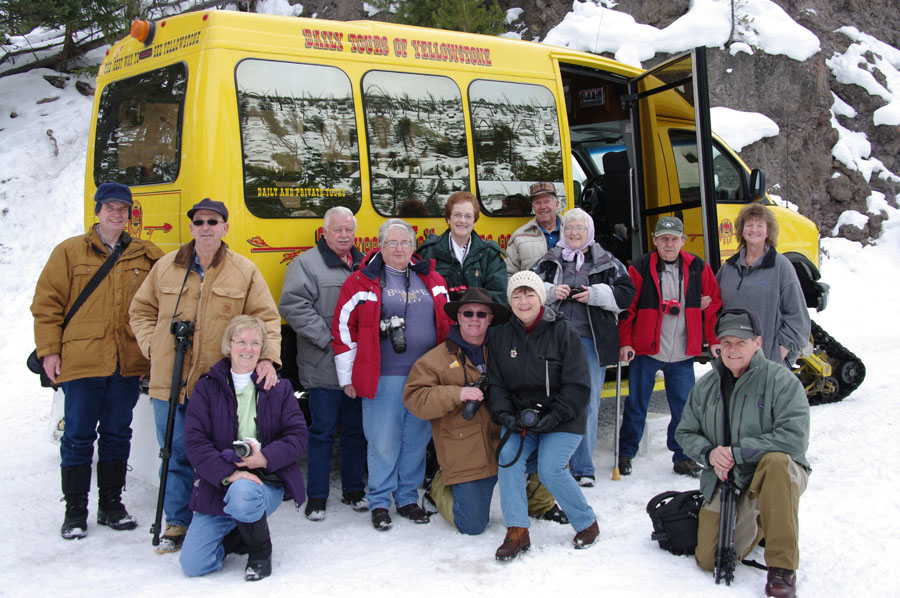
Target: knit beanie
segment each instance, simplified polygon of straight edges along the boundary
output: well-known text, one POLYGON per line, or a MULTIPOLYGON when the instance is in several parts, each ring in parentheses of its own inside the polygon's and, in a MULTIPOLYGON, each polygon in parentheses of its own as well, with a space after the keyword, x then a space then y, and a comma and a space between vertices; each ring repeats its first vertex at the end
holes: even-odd
POLYGON ((527 287, 533 289, 540 299, 542 306, 546 300, 546 290, 543 282, 537 273, 528 270, 515 273, 509 278, 507 292, 508 300, 511 300, 512 295, 515 290, 521 287, 527 287))

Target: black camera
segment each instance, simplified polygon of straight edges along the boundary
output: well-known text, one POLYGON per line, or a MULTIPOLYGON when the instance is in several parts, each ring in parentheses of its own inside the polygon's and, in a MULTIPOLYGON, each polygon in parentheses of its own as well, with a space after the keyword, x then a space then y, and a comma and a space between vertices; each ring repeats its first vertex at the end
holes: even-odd
POLYGON ((457 286, 448 288, 448 294, 450 301, 456 301, 460 300, 462 296, 469 288, 465 285, 461 285, 457 286))
POLYGON ((674 299, 673 299, 662 302, 661 307, 663 314, 667 314, 669 315, 676 316, 680 313, 681 309, 681 305, 679 301, 674 299))
POLYGON ((235 456, 240 459, 244 459, 252 454, 252 444, 249 440, 246 439, 242 440, 238 440, 233 442, 233 449, 235 456))
POLYGON ((407 346, 405 335, 405 319, 395 315, 380 322, 380 335, 382 338, 389 337, 393 349, 395 353, 405 353, 407 346))
MULTIPOLYGON (((462 417, 467 421, 472 419, 484 400, 480 401, 468 400, 470 401, 466 401, 461 413, 462 417)), ((482 393, 484 398, 486 398, 489 384, 487 376, 483 375, 479 380, 470 382, 465 386, 470 387, 477 387, 482 393)))
POLYGON ((544 406, 540 403, 535 403, 533 408, 527 408, 522 410, 519 415, 519 419, 525 428, 532 427, 537 424, 544 412, 544 406))
POLYGON ((184 339, 189 338, 193 335, 194 329, 194 322, 190 321, 176 321, 172 320, 170 327, 170 331, 177 339, 182 338, 184 339))
POLYGON ((574 296, 575 295, 583 292, 588 290, 588 287, 581 285, 571 287, 569 294, 563 301, 577 301, 574 296))

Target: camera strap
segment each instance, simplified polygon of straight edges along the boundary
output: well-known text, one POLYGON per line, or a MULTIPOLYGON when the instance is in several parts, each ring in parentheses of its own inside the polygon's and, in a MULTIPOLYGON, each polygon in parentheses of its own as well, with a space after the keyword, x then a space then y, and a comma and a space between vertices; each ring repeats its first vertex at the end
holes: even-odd
MULTIPOLYGON (((408 311, 409 303, 410 275, 410 268, 408 264, 405 273, 405 292, 404 297, 405 301, 403 319, 405 323, 408 311)), ((382 297, 386 286, 386 278, 385 271, 383 268, 379 278, 380 286, 382 290, 382 297)), ((391 267, 384 263, 384 268, 388 268, 391 267)), ((381 304, 383 309, 384 304, 383 298, 381 304)))
MULTIPOLYGON (((172 319, 173 323, 179 316, 178 307, 187 281, 190 273, 192 271, 193 265, 191 264, 187 269, 179 294, 175 307, 173 311, 172 319)), ((193 263, 193 257, 192 260, 193 263)))

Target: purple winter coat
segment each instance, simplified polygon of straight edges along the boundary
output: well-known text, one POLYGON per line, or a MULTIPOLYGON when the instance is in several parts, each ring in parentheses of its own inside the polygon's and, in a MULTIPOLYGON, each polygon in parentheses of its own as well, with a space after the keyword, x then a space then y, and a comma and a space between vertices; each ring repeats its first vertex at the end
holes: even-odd
MULTIPOLYGON (((232 474, 237 468, 222 456, 222 450, 231 449, 238 429, 236 396, 230 381, 230 359, 223 358, 198 380, 187 407, 184 423, 184 444, 187 457, 196 473, 190 500, 190 509, 201 513, 224 516, 224 499, 227 488, 220 481, 232 474)), ((308 433, 306 423, 289 381, 283 378, 269 391, 264 390, 254 371, 251 378, 257 389, 257 436, 268 463, 266 471, 277 475, 285 484, 285 500, 292 497, 299 507, 305 499, 304 482, 297 460, 306 449, 308 433)))

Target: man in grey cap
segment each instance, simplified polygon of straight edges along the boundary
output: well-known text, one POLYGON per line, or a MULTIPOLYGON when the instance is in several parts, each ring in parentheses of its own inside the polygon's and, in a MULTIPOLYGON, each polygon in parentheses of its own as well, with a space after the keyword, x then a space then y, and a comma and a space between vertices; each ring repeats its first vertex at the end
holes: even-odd
POLYGON ((620 315, 619 329, 620 345, 619 360, 629 362, 629 394, 624 407, 619 446, 620 455, 618 464, 621 475, 630 474, 644 428, 647 411, 657 371, 663 371, 667 399, 671 415, 667 437, 667 446, 673 454, 673 470, 678 474, 699 477, 701 467, 686 455, 675 439, 675 433, 687 396, 694 384, 693 357, 702 354, 704 340, 710 344, 710 352, 715 355, 719 347, 714 331, 717 313, 721 306, 718 284, 710 267, 700 258, 682 250, 685 240, 683 222, 677 218, 668 216, 659 219, 655 228, 653 240, 656 250, 641 257, 629 267, 629 275, 636 289, 636 294, 628 310, 620 315))
POLYGON ((151 360, 150 395, 154 410, 157 435, 160 446, 164 445, 175 353, 174 340, 171 326, 174 321, 187 321, 193 324, 192 344, 183 361, 181 387, 177 394, 178 398, 164 504, 167 526, 156 552, 161 553, 179 551, 192 516, 189 506, 193 471, 185 454, 183 442, 183 422, 187 403, 198 379, 222 358, 221 343, 226 328, 233 317, 242 314, 257 316, 265 323, 268 337, 267 352, 260 357, 255 371, 267 390, 277 383, 276 367, 280 367, 280 315, 267 285, 255 264, 231 250, 222 240, 228 230, 228 211, 224 203, 205 198, 187 212, 192 241, 159 260, 136 294, 130 308, 130 321, 142 353, 151 360))
POLYGON ((506 263, 508 275, 524 270, 530 270, 533 264, 557 244, 560 235, 559 202, 555 184, 551 182, 540 182, 530 185, 529 192, 535 218, 516 230, 511 236, 508 242, 506 263))
POLYGON ((799 497, 805 490, 811 469, 805 455, 809 440, 809 406, 803 386, 787 368, 765 358, 759 324, 754 314, 745 310, 726 310, 720 314, 716 331, 721 343, 721 354, 713 363, 713 369, 701 378, 691 392, 675 435, 685 452, 704 465, 700 486, 705 502, 699 514, 698 543, 694 557, 699 567, 710 571, 714 568, 719 529, 720 483, 732 478, 741 491, 734 534, 735 552, 742 560, 765 537, 764 557, 768 570, 766 596, 795 597, 796 571, 799 565, 798 528, 799 497))
POLYGON ((87 530, 87 510, 94 442, 98 445, 97 482, 99 493, 97 522, 117 530, 135 529, 137 522, 120 502, 130 451, 132 412, 139 395, 139 378, 149 373, 149 364, 141 354, 129 329, 127 309, 133 294, 163 252, 150 241, 132 238, 125 230, 130 220, 133 203, 130 188, 120 183, 102 183, 94 195, 97 221, 87 233, 63 241, 54 249, 39 278, 32 307, 37 354, 50 381, 61 386, 65 393, 65 427, 60 445, 62 489, 66 503, 66 512, 60 535, 67 540, 85 537, 87 530), (105 264, 109 268, 77 309, 72 309, 93 277, 105 264))

